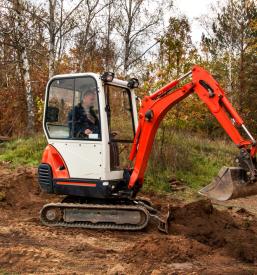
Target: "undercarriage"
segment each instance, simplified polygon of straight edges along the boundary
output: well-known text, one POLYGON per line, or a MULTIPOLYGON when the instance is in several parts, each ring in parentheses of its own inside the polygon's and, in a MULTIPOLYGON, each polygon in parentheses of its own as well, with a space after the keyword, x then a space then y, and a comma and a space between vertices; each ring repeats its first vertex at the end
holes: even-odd
POLYGON ((44 225, 52 227, 74 227, 78 228, 101 229, 135 231, 144 229, 148 224, 151 219, 158 224, 158 228, 161 232, 168 233, 168 225, 170 217, 169 211, 165 216, 162 216, 160 212, 153 208, 148 201, 140 200, 118 200, 116 201, 96 200, 96 203, 93 203, 92 199, 89 201, 79 198, 66 197, 61 203, 50 203, 45 205, 42 209, 40 215, 40 219, 44 225))

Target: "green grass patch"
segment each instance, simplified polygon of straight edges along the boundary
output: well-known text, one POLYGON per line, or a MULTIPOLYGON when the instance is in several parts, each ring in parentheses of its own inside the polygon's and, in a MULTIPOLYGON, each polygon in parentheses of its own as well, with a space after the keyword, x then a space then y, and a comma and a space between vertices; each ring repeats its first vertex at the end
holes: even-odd
POLYGON ((0 144, 0 162, 5 162, 10 163, 13 167, 22 165, 31 166, 36 166, 39 164, 42 157, 42 153, 47 143, 45 137, 41 135, 38 135, 33 137, 27 138, 20 138, 13 141, 7 142, 0 144))
POLYGON ((182 182, 191 189, 196 190, 210 183, 213 177, 217 176, 218 173, 222 166, 234 166, 234 159, 238 152, 238 150, 232 142, 221 140, 212 141, 208 139, 181 132, 176 132, 166 137, 164 143, 157 134, 157 136, 151 156, 146 174, 145 181, 144 190, 149 191, 170 192, 169 180, 174 179, 178 180, 182 182), (162 143, 162 150, 160 149, 162 143))

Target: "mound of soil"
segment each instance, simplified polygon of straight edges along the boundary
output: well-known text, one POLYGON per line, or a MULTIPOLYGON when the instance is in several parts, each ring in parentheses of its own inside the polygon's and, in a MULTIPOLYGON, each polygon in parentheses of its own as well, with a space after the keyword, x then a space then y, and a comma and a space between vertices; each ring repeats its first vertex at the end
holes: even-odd
POLYGON ((257 223, 255 222, 250 223, 246 220, 242 220, 238 215, 233 215, 227 211, 219 211, 213 207, 210 201, 206 200, 202 200, 185 205, 184 207, 174 208, 171 210, 173 217, 170 233, 176 235, 183 235, 199 242, 212 248, 223 248, 226 253, 245 262, 257 263, 257 223))
POLYGON ((41 206, 49 201, 58 200, 56 196, 49 195, 41 191, 38 182, 37 173, 37 169, 32 167, 20 167, 14 170, 8 168, 0 165, 0 194, 2 194, 2 198, 0 201, 0 205, 8 207, 10 209, 35 209, 36 206, 41 206))
POLYGON ((246 263, 253 263, 257 264, 257 223, 242 220, 239 215, 233 215, 227 211, 219 211, 213 207, 210 201, 206 200, 202 200, 178 207, 171 208, 172 218, 169 235, 150 236, 139 241, 133 246, 127 249, 126 254, 131 256, 126 257, 127 262, 140 262, 145 256, 154 263, 162 262, 167 263, 174 262, 190 262, 201 259, 205 255, 215 255, 218 251, 224 255, 246 263))

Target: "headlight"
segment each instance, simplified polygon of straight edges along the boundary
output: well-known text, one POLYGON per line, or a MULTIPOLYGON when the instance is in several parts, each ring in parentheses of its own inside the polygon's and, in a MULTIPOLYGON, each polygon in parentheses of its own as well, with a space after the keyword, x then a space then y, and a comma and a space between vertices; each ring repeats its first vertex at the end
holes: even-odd
POLYGON ((137 88, 139 87, 139 83, 138 79, 134 78, 131 78, 128 82, 127 86, 132 89, 137 88))
POLYGON ((114 78, 114 73, 112 72, 104 72, 101 76, 101 80, 103 80, 105 82, 112 82, 114 78))

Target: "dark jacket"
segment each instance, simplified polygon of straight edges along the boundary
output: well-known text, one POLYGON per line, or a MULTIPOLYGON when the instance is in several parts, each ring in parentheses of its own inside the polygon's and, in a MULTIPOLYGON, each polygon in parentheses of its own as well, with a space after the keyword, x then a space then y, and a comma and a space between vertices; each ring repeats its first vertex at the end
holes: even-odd
POLYGON ((69 113, 68 118, 68 123, 70 131, 70 136, 82 138, 88 136, 84 134, 84 133, 86 129, 90 129, 93 133, 100 134, 100 128, 99 121, 95 112, 91 106, 90 110, 90 114, 94 117, 95 121, 95 123, 88 119, 84 109, 80 102, 77 106, 75 106, 73 110, 69 113), (74 123, 73 128, 72 126, 72 122, 74 123), (74 117, 72 120, 73 115, 74 113, 74 117), (73 134, 72 136, 72 132, 73 130, 73 134))

